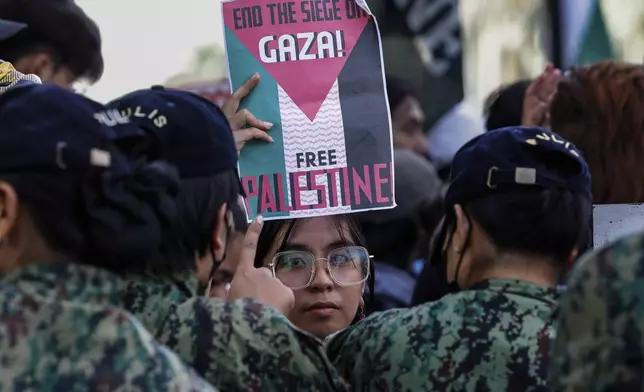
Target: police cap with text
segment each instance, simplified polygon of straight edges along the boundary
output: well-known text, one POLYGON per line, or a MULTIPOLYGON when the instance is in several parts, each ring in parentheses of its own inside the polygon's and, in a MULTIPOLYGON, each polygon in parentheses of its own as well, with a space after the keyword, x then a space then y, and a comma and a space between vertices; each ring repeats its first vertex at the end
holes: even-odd
POLYGON ((113 142, 116 134, 143 137, 143 132, 125 119, 107 124, 105 119, 113 119, 103 105, 61 87, 51 84, 29 84, 12 88, 0 96, 0 171, 85 171, 92 167, 130 170, 130 166, 123 156, 113 154, 114 150, 113 142))
POLYGON ((130 154, 146 155, 148 159, 163 159, 176 166, 182 179, 213 177, 220 173, 236 169, 238 157, 231 128, 223 112, 213 103, 191 92, 154 86, 149 89, 135 91, 113 101, 108 106, 119 110, 122 116, 126 116, 145 131, 154 143, 145 145, 142 150, 131 149, 130 154))
POLYGON ((502 193, 531 189, 563 188, 574 194, 581 194, 591 198, 590 174, 587 164, 578 149, 570 142, 546 129, 535 127, 508 127, 488 132, 473 139, 464 145, 455 155, 451 167, 451 182, 445 197, 445 208, 449 209, 456 204, 464 204, 470 201, 502 193))

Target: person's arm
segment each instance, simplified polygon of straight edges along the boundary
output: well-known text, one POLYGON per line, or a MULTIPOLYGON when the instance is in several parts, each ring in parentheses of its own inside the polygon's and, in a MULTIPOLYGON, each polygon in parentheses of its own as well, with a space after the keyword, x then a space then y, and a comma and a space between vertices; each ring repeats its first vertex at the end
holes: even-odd
POLYGON ((325 341, 326 352, 329 359, 333 364, 340 376, 352 386, 354 390, 366 390, 374 384, 374 380, 382 380, 391 374, 393 364, 402 359, 397 357, 394 349, 396 345, 407 344, 404 340, 397 341, 398 338, 405 338, 398 333, 403 329, 400 323, 407 309, 395 309, 377 313, 358 323, 332 336, 325 341))
MULTIPOLYGON (((125 359, 120 363, 116 361, 116 366, 128 363, 124 377, 128 389, 152 390, 161 391, 171 391, 178 390, 183 391, 206 392, 211 391, 216 392, 217 390, 200 377, 193 369, 185 365, 178 356, 167 348, 160 345, 136 319, 128 314, 130 318, 127 334, 121 334, 122 338, 113 343, 115 347, 121 346, 125 359)), ((124 317, 118 315, 112 317, 124 317)), ((95 376, 101 377, 100 373, 95 376)), ((106 348, 106 352, 111 351, 106 348)))
POLYGON ((644 237, 640 234, 624 238, 606 247, 583 256, 574 267, 569 278, 567 288, 560 298, 557 318, 555 339, 551 343, 549 357, 549 386, 551 391, 559 392, 589 390, 606 390, 623 391, 640 390, 644 382, 644 376, 642 372, 641 331, 642 312, 639 306, 644 300, 642 289, 644 285, 644 237))
MULTIPOLYGON (((10 390, 72 390, 99 391, 103 390, 152 391, 217 391, 197 375, 194 370, 187 366, 172 352, 158 343, 151 335, 131 314, 121 309, 111 308, 95 310, 90 306, 64 303, 48 303, 48 312, 41 311, 29 320, 36 325, 46 323, 48 332, 29 337, 30 349, 23 351, 22 355, 29 355, 29 360, 24 362, 30 369, 17 373, 14 366, 13 378, 4 378, 10 384, 0 384, 10 390)), ((11 352, 5 347, 0 347, 6 352, 11 352)))
POLYGON ((194 298, 173 308, 158 339, 174 351, 208 381, 221 390, 304 391, 344 391, 348 389, 326 357, 321 340, 297 329, 277 310, 249 299, 242 299, 230 302, 214 299, 194 298))

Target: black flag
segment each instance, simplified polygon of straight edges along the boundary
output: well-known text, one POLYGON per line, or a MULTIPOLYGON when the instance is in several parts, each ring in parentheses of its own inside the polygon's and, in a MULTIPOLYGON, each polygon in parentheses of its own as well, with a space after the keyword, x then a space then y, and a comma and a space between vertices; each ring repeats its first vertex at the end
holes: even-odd
POLYGON ((383 49, 387 71, 417 87, 427 118, 427 129, 434 125, 439 119, 463 99, 462 50, 461 30, 458 6, 458 0, 375 0, 369 3, 379 23, 383 42, 383 49))

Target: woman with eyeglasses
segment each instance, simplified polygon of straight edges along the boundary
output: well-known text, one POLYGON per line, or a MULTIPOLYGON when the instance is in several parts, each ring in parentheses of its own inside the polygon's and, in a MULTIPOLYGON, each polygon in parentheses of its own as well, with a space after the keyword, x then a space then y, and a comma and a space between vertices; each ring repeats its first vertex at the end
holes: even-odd
POLYGON ((296 326, 323 339, 365 317, 365 302, 363 298, 367 285, 373 293, 373 275, 371 262, 359 224, 351 214, 319 217, 272 221, 265 222, 258 243, 255 261, 255 267, 268 267, 277 279, 293 290, 295 297, 295 306, 287 316, 296 326))

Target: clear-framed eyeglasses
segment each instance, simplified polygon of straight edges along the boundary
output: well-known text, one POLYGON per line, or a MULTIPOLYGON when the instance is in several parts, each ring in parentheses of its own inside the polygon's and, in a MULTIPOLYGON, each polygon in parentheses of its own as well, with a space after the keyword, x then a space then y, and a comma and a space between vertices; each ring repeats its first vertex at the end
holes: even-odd
POLYGON ((295 250, 280 252, 275 255, 268 266, 275 277, 288 287, 294 290, 308 288, 315 279, 317 261, 325 261, 327 270, 334 283, 340 286, 351 286, 361 284, 368 279, 370 272, 370 261, 371 257, 365 247, 355 246, 347 246, 332 250, 327 257, 318 259, 310 252, 295 250))

